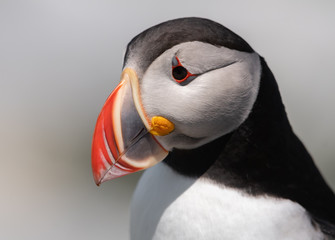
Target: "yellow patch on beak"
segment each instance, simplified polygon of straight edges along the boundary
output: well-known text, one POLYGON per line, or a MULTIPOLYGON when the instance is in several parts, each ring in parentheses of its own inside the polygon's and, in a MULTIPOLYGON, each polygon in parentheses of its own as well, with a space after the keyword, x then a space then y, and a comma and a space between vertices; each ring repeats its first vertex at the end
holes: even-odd
POLYGON ((163 117, 159 116, 153 116, 151 120, 151 128, 150 133, 154 135, 161 136, 167 135, 167 134, 171 133, 174 129, 175 128, 173 123, 167 119, 163 117))

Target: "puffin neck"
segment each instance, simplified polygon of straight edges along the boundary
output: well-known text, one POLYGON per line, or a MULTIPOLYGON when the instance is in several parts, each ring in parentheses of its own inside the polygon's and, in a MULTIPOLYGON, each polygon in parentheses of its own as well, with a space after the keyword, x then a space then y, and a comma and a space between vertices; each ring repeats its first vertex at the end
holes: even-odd
POLYGON ((232 134, 230 133, 200 147, 195 149, 185 150, 187 149, 173 149, 164 161, 168 165, 173 169, 179 173, 191 177, 199 177, 203 175, 213 164, 219 156, 226 143, 228 142, 232 134))
POLYGON ((286 169, 291 169, 293 174, 296 169, 294 162, 298 160, 297 158, 306 158, 311 160, 308 154, 298 139, 294 134, 288 120, 275 79, 263 58, 261 58, 262 72, 259 91, 258 95, 251 112, 248 117, 240 127, 234 131, 229 141, 221 151, 219 156, 204 177, 206 177, 230 187, 239 188, 253 194, 268 192, 273 186, 267 189, 266 184, 273 181, 277 182, 288 174, 286 169), (298 142, 298 149, 295 149, 298 142), (291 148, 291 144, 296 145, 291 148))

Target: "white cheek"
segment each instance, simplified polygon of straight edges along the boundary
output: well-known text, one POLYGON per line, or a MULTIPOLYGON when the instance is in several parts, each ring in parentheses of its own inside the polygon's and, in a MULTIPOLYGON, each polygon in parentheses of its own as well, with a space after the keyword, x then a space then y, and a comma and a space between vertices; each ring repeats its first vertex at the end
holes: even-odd
POLYGON ((259 58, 257 54, 241 53, 236 51, 240 61, 229 66, 210 71, 199 76, 187 85, 183 86, 173 81, 171 74, 171 60, 173 56, 174 52, 167 52, 153 63, 146 72, 142 79, 141 86, 141 94, 144 108, 149 117, 157 115, 166 117, 175 124, 175 128, 174 132, 158 139, 168 150, 174 147, 183 148, 190 148, 197 147, 214 139, 230 132, 236 128, 246 119, 249 114, 257 95, 258 91, 261 67, 259 58))

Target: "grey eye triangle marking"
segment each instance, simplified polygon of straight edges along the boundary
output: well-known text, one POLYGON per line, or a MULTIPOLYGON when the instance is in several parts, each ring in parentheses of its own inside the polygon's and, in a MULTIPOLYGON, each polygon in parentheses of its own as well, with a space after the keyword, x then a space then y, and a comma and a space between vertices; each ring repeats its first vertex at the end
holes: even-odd
POLYGON ((172 62, 172 66, 177 66, 179 64, 176 58, 177 57, 173 57, 172 62))
POLYGON ((188 84, 198 76, 193 75, 195 76, 189 76, 185 81, 178 83, 182 86, 186 86, 188 84))

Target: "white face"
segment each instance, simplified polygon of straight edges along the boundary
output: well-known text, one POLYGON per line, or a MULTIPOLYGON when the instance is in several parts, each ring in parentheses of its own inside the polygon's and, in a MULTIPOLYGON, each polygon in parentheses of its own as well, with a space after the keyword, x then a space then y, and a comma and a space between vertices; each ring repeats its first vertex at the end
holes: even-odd
MULTIPOLYGON (((146 113, 150 118, 154 116, 162 116, 175 123, 175 130, 167 136, 156 137, 162 145, 168 150, 175 148, 184 149, 190 149, 198 147, 230 132, 238 127, 248 116, 256 99, 258 93, 261 71, 260 59, 257 53, 247 53, 215 46, 201 42, 188 42, 177 45, 161 54, 149 67, 143 75, 139 73, 142 104, 146 113), (176 56, 182 64, 190 73, 198 75, 197 77, 184 86, 174 80, 172 73, 172 61, 176 56)), ((136 62, 130 60, 126 67, 137 69, 136 62)))

